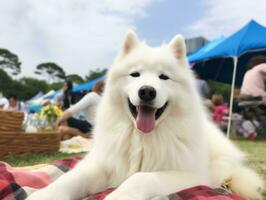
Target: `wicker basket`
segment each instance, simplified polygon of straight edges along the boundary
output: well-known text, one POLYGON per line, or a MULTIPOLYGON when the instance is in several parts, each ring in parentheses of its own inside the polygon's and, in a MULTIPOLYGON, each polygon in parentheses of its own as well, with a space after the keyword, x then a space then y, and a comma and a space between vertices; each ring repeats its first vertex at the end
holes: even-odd
POLYGON ((17 155, 29 153, 38 153, 55 152, 59 150, 60 144, 61 135, 55 131, 53 132, 26 133, 22 131, 22 124, 24 117, 24 113, 20 112, 12 112, 0 111, 0 157, 11 155, 17 155))
POLYGON ((20 131, 22 129, 22 125, 24 117, 24 113, 22 112, 3 111, 0 111, 0 132, 5 131, 20 131))
POLYGON ((2 157, 10 155, 19 155, 29 153, 38 153, 55 152, 59 150, 60 141, 61 135, 55 132, 49 133, 30 133, 12 132, 8 131, 10 132, 0 132, 0 157, 2 157))

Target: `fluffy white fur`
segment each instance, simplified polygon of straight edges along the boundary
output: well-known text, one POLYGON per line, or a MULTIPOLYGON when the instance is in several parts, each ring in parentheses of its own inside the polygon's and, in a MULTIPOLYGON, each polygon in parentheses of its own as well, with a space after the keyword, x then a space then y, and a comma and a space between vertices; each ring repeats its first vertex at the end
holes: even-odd
POLYGON ((81 198, 90 193, 96 193, 111 187, 119 187, 108 196, 106 200, 142 200, 153 199, 196 185, 208 185, 212 187, 218 186, 229 180, 229 187, 235 192, 249 199, 261 199, 259 188, 263 188, 263 183, 256 173, 244 165, 244 155, 227 139, 223 135, 219 129, 209 120, 200 98, 196 90, 193 75, 188 66, 184 39, 178 35, 168 44, 157 48, 151 48, 139 41, 134 32, 128 32, 122 49, 108 73, 105 91, 97 113, 96 126, 94 132, 95 137, 92 151, 72 170, 64 175, 47 187, 34 193, 27 200, 72 200, 81 198), (127 98, 135 105, 139 105, 138 89, 144 85, 152 85, 156 90, 157 94, 154 106, 158 109, 168 102, 167 108, 156 122, 154 130, 147 134, 141 133, 136 127, 134 118, 129 110, 127 98), (169 76, 170 80, 162 80, 157 77, 162 73, 169 76), (128 74, 138 71, 141 77, 132 77, 128 74))

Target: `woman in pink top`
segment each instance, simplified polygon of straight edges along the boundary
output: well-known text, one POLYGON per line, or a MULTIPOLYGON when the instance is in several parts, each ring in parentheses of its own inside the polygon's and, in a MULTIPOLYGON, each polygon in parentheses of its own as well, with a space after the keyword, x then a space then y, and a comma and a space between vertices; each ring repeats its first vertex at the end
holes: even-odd
POLYGON ((245 95, 258 96, 266 97, 265 85, 266 77, 266 57, 264 56, 257 56, 253 58, 252 58, 248 65, 248 70, 245 74, 242 85, 241 90, 241 94, 245 95))

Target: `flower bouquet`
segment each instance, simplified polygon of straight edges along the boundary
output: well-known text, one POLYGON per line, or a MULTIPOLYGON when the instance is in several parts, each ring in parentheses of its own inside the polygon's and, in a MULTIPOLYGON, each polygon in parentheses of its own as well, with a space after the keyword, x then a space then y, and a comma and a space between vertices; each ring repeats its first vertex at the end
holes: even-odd
POLYGON ((47 124, 44 129, 50 131, 48 130, 53 130, 54 128, 54 123, 56 120, 63 112, 61 109, 56 106, 50 105, 46 105, 48 106, 43 107, 39 113, 39 117, 40 119, 44 119, 47 123, 47 124))

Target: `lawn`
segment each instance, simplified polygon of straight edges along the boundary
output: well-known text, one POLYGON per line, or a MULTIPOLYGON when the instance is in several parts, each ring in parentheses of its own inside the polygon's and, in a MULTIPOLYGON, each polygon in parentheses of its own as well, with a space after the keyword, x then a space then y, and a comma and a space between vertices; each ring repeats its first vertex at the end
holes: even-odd
POLYGON ((61 159, 74 157, 78 156, 80 157, 84 155, 82 154, 69 154, 56 152, 56 153, 37 154, 29 154, 18 156, 12 156, 1 158, 0 160, 8 163, 13 166, 18 167, 28 166, 38 164, 48 163, 53 161, 61 159))
MULTIPOLYGON (((266 183, 266 143, 264 142, 239 141, 236 141, 236 143, 243 151, 247 153, 248 163, 248 165, 254 169, 260 174, 261 174, 266 183)), ((32 154, 20 156, 16 156, 8 157, 0 159, 2 161, 3 161, 7 162, 13 166, 17 166, 18 167, 31 165, 51 162, 60 159, 72 157, 77 156, 81 156, 84 154, 72 154, 72 155, 61 153, 51 153, 47 154, 32 154)), ((266 198, 266 194, 265 192, 265 196, 266 198)))
MULTIPOLYGON (((264 180, 266 186, 266 142, 259 142, 241 141, 236 141, 237 145, 245 152, 247 153, 248 163, 248 165, 254 169, 260 174, 261 174, 264 180)), ((263 194, 264 194, 264 198, 266 199, 266 189, 263 194)))
POLYGON ((262 175, 266 183, 266 142, 258 142, 242 141, 238 141, 237 144, 243 151, 247 153, 248 163, 248 165, 254 169, 260 174, 262 175))

